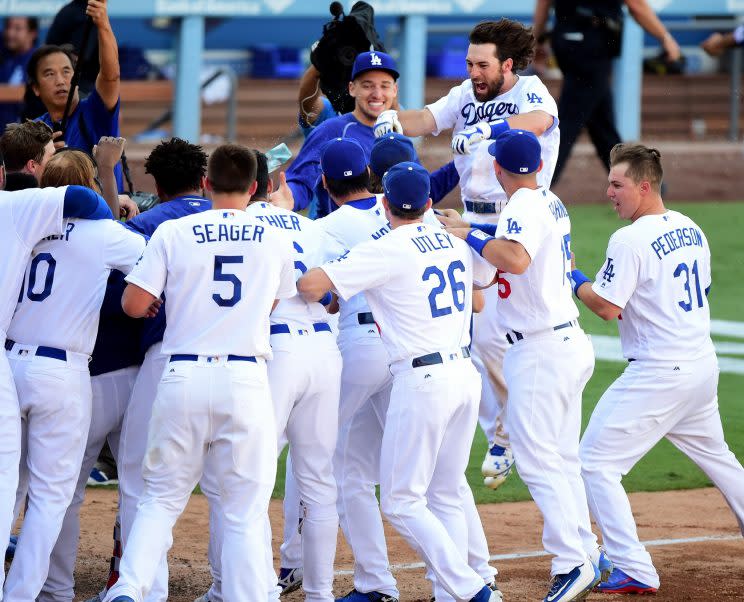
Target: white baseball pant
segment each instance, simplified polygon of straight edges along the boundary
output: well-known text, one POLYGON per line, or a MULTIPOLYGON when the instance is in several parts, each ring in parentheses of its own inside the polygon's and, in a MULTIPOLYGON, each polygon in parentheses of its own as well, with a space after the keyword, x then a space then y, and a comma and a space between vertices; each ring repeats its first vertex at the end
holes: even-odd
POLYGON ((48 573, 50 555, 59 534, 66 510, 73 496, 83 457, 91 415, 91 387, 88 369, 89 355, 65 351, 66 360, 37 355, 37 346, 16 343, 8 352, 9 362, 17 388, 22 427, 22 437, 25 441, 26 462, 22 470, 28 470, 28 502, 14 558, 5 583, 4 601, 24 601, 35 600, 41 590, 48 573))
MULTIPOLYGON (((0 350, 0 547, 7 546, 13 521, 13 515, 18 483, 19 467, 21 455, 21 422, 19 404, 15 384, 6 354, 0 350)), ((5 576, 5 571, 0 569, 0 600, 2 600, 2 593, 5 576)), ((6 338, 4 332, 0 330, 0 339, 4 347, 6 338)))
POLYGON ((80 510, 84 498, 86 484, 91 471, 105 442, 108 441, 112 454, 117 458, 122 421, 138 371, 137 365, 91 377, 92 399, 92 411, 89 431, 81 469, 72 501, 67 509, 59 536, 50 557, 49 573, 41 593, 37 598, 37 602, 72 602, 74 595, 74 571, 78 548, 80 531, 80 510))
MULTIPOLYGON (((162 343, 158 342, 150 347, 138 372, 122 422, 117 463, 119 482, 119 510, 121 527, 122 549, 125 549, 140 499, 144 490, 143 465, 148 442, 147 437, 153 405, 161 378, 168 360, 161 352, 162 343)), ((168 576, 167 559, 165 556, 160 560, 156 578, 146 598, 146 602, 166 602, 168 595, 168 576)))
POLYGON ((300 496, 296 480, 293 471, 292 453, 290 448, 286 457, 284 497, 283 502, 284 523, 283 528, 283 539, 280 549, 280 568, 297 568, 302 566, 302 553, 301 536, 299 527, 300 513, 300 496))
POLYGON ((167 364, 152 411, 143 474, 145 487, 121 562, 119 579, 106 595, 107 602, 121 595, 131 596, 136 602, 143 601, 157 574, 160 562, 172 544, 172 528, 188 502, 191 492, 205 473, 219 489, 223 523, 221 559, 225 599, 235 602, 253 602, 265 599, 269 584, 266 568, 270 551, 265 545, 264 526, 276 473, 276 453, 277 443, 271 395, 264 361, 229 361, 223 356, 217 358, 200 356, 198 361, 172 361, 167 364))
POLYGON ((703 358, 683 361, 665 360, 660 361, 640 360, 630 362, 624 372, 607 390, 598 402, 582 439, 580 449, 582 468, 590 509, 602 532, 604 544, 615 565, 632 577, 652 587, 659 587, 660 581, 649 554, 639 540, 629 501, 620 480, 661 438, 665 437, 699 466, 721 491, 734 513, 744 535, 744 469, 725 442, 717 400, 718 366, 715 353, 703 358))
MULTIPOLYGON (((288 440, 294 456, 292 468, 303 510, 303 527, 301 539, 304 593, 307 600, 332 600, 333 573, 338 525, 336 506, 336 484, 333 474, 332 459, 336 444, 341 360, 334 334, 329 331, 316 332, 309 329, 271 335, 273 358, 267 365, 277 428, 278 453, 288 440)), ((212 602, 220 602, 222 596, 219 564, 220 552, 219 529, 210 529, 210 559, 214 581, 208 595, 212 602)), ((211 482, 203 478, 202 488, 210 498, 210 521, 220 522, 219 512, 220 498, 211 482)), ((272 559, 269 555, 266 567, 269 578, 269 599, 278 598, 280 591, 277 587, 272 559)), ((271 532, 267 514, 265 528, 266 546, 271 550, 271 532)))
POLYGON ((594 357, 592 345, 582 330, 578 326, 524 337, 508 348, 504 359, 504 373, 509 393, 506 415, 506 426, 518 465, 518 471, 543 516, 543 544, 546 551, 553 555, 551 575, 566 573, 586 561, 589 552, 596 550, 596 538, 592 532, 579 459, 579 444, 583 390, 593 371, 594 357))
MULTIPOLYGON (((451 485, 460 482, 468 462, 470 449, 476 426, 481 383, 478 373, 469 359, 458 359, 440 364, 412 368, 410 359, 397 362, 391 366, 393 384, 382 443, 380 495, 382 510, 387 518, 425 562, 441 587, 457 600, 469 600, 483 588, 485 582, 467 563, 468 531, 459 488, 451 485)), ((442 352, 442 357, 451 357, 450 352, 442 352)))

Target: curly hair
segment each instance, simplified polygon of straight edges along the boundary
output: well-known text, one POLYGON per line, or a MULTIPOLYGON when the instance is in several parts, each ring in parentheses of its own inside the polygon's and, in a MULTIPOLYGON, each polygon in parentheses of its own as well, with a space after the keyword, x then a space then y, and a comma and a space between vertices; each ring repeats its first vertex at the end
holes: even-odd
POLYGON ((201 146, 192 144, 182 139, 175 137, 168 140, 164 140, 153 149, 145 161, 145 173, 152 175, 158 187, 165 195, 172 196, 200 189, 202 178, 206 175, 207 156, 201 146))
POLYGON ((514 64, 513 71, 524 70, 533 60, 535 56, 536 42, 531 28, 526 27, 517 21, 503 18, 497 21, 485 21, 478 24, 471 30, 468 41, 472 44, 487 44, 491 43, 496 46, 495 55, 502 63, 511 57, 514 64))

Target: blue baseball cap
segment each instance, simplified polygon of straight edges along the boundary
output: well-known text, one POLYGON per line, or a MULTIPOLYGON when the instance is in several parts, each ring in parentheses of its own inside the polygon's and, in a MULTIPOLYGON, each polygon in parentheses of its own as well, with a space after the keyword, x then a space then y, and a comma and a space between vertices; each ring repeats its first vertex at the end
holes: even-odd
POLYGON ((341 180, 360 175, 366 171, 368 164, 365 150, 357 140, 349 138, 336 138, 328 141, 323 147, 321 153, 321 168, 324 175, 330 179, 341 180))
POLYGON ((373 70, 380 70, 385 71, 391 74, 396 81, 400 77, 395 60, 389 55, 383 52, 374 51, 364 52, 357 55, 353 66, 351 78, 352 81, 362 73, 373 70))
POLYGON ((527 174, 537 171, 541 160, 541 149, 540 144, 535 134, 529 131, 518 129, 510 129, 500 134, 493 143, 489 145, 488 151, 505 170, 517 174, 527 174))
POLYGON ((392 166, 384 175, 382 181, 385 196, 389 203, 401 209, 408 210, 416 210, 425 206, 430 196, 430 179, 429 172, 419 164, 407 161, 392 166))
POLYGON ((415 152, 413 144, 410 138, 396 132, 392 132, 379 138, 376 138, 370 152, 370 166, 373 173, 380 177, 393 166, 402 162, 409 162, 415 160, 415 152))

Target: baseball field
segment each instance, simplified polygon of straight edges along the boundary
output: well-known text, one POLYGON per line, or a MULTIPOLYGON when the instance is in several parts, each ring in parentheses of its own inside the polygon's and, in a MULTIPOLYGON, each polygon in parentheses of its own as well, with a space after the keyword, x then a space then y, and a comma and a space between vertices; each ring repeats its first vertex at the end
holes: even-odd
MULTIPOLYGON (((623 479, 630 493, 642 541, 648 542, 663 583, 656 600, 744 600, 744 544, 736 521, 719 492, 695 465, 664 440, 623 479)), ((722 368, 719 387, 719 399, 724 428, 729 445, 740 460, 744 462, 744 323, 741 312, 744 295, 744 203, 707 202, 670 204, 693 218, 708 235, 712 250, 713 282, 710 294, 714 335, 722 368)), ((479 467, 487 445, 481 431, 477 432, 467 473, 479 507, 506 601, 541 599, 546 590, 550 560, 542 553, 540 517, 517 473, 495 492, 483 487, 479 467)), ((174 545, 170 556, 172 602, 190 602, 206 590, 210 580, 206 557, 208 520, 205 497, 195 494, 176 528, 174 545)), ((107 571, 111 543, 108 538, 116 508, 115 490, 89 490, 82 517, 81 549, 77 567, 77 599, 85 599, 97 592, 107 571)), ((572 221, 572 245, 579 267, 592 278, 603 262, 608 235, 622 225, 608 205, 568 206, 572 221)), ((616 326, 582 310, 581 325, 593 338, 598 355, 595 372, 585 391, 583 406, 585 424, 601 394, 626 366, 619 354, 616 326)), ((390 561, 399 580, 402 600, 428 600, 431 594, 418 558, 389 527, 390 561)), ((335 593, 342 596, 351 586, 352 558, 340 535, 335 593)), ((280 500, 274 500, 271 511, 276 551, 281 531, 280 500)), ((279 497, 283 489, 283 457, 274 494, 279 497)), ((288 595, 289 602, 302 600, 301 592, 288 595)), ((589 599, 600 600, 605 596, 594 593, 589 599)))

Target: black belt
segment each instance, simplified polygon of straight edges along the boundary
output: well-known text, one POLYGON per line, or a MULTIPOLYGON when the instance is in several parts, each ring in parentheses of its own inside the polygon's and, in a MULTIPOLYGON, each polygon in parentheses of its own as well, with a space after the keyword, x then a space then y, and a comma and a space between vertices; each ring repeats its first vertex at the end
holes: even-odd
MULTIPOLYGON (((270 334, 290 334, 292 329, 286 324, 274 324, 270 326, 270 334)), ((317 322, 312 325, 313 330, 316 332, 332 332, 330 325, 326 322, 317 322)))
MULTIPOLYGON (((179 361, 187 361, 194 362, 198 361, 199 356, 195 354, 174 354, 170 356, 170 362, 179 361)), ((227 361, 246 361, 250 362, 257 363, 257 360, 255 356, 246 356, 229 354, 227 357, 227 361)), ((218 356, 206 356, 209 357, 220 357, 218 356)))
POLYGON ((497 212, 496 203, 494 202, 469 201, 465 200, 464 203, 466 210, 474 213, 485 214, 492 214, 497 212))
POLYGON ((375 324, 374 315, 370 312, 361 312, 357 314, 358 322, 361 325, 368 325, 375 324))
MULTIPOLYGON (((417 357, 412 360, 412 367, 415 368, 440 364, 444 361, 440 352, 437 352, 417 357)), ((463 358, 470 358, 470 351, 468 347, 462 347, 461 352, 463 358)))
MULTIPOLYGON (((509 331, 506 335, 507 342, 512 345, 516 342, 520 341, 524 339, 524 335, 522 333, 515 331, 509 331), (514 337, 511 336, 513 333, 514 337)), ((556 331, 566 328, 576 326, 578 325, 578 321, 573 320, 553 327, 553 330, 556 331)))
POLYGON ((630 362, 628 363, 633 362, 637 360, 634 358, 628 358, 628 362, 630 362))
MULTIPOLYGON (((66 361, 67 357, 66 351, 61 349, 45 346, 37 346, 35 353, 36 356, 45 357, 66 361)), ((6 338, 5 345, 6 351, 11 351, 16 343, 15 341, 6 338)))

